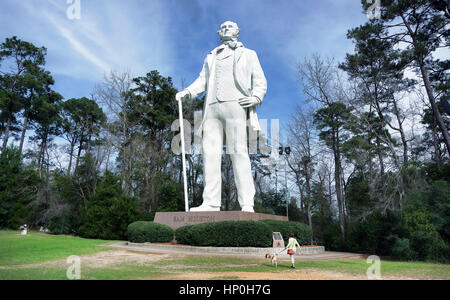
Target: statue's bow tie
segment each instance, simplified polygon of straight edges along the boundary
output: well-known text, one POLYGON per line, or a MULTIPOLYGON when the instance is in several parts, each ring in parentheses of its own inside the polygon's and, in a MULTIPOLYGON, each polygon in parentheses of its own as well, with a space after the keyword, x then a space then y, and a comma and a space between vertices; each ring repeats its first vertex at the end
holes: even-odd
POLYGON ((230 42, 226 44, 228 47, 234 50, 238 47, 238 42, 230 42))
POLYGON ((234 50, 239 47, 242 46, 242 43, 241 43, 237 41, 230 41, 223 44, 227 46, 231 49, 234 50))

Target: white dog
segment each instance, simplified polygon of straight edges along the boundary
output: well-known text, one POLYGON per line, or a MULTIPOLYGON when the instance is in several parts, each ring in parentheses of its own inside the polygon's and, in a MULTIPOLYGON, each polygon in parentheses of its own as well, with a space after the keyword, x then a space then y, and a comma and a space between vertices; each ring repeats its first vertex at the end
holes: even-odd
POLYGON ((274 255, 267 253, 265 256, 266 259, 270 259, 272 267, 274 264, 277 268, 277 254, 272 254, 274 255))

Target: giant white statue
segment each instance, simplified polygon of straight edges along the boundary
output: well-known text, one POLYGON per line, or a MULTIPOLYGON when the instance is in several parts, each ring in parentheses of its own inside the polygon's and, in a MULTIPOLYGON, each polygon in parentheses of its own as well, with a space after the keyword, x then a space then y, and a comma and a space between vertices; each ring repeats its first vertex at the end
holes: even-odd
POLYGON ((199 131, 203 131, 202 147, 204 168, 204 180, 203 203, 200 207, 192 208, 191 212, 212 211, 220 211, 221 203, 221 161, 223 149, 224 133, 226 138, 227 153, 231 158, 238 195, 238 200, 242 210, 246 212, 254 212, 254 199, 255 191, 247 145, 247 123, 251 130, 261 131, 256 113, 256 106, 261 105, 267 90, 267 82, 255 51, 245 48, 243 44, 238 41, 240 30, 236 23, 228 21, 223 23, 218 31, 222 44, 213 50, 207 55, 201 72, 195 82, 176 96, 177 100, 181 101, 198 97, 206 91, 207 92, 202 121, 199 131))

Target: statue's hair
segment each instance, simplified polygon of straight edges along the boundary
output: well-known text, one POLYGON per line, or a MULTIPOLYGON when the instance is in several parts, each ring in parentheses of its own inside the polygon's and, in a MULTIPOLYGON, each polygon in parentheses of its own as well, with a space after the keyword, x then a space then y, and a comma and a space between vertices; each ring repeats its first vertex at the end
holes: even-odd
POLYGON ((222 26, 223 25, 226 23, 231 23, 237 27, 239 29, 240 29, 237 23, 236 23, 232 21, 227 21, 223 23, 220 25, 220 29, 222 26))

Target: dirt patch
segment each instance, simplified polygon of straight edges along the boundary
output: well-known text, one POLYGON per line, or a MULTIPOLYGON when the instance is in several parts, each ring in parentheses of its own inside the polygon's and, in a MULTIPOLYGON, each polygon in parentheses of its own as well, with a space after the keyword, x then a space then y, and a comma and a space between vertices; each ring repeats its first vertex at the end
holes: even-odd
MULTIPOLYGON (((175 255, 151 253, 138 252, 123 250, 114 250, 110 251, 104 251, 89 255, 83 255, 79 256, 81 261, 81 266, 88 268, 98 268, 107 267, 124 264, 142 265, 170 258, 173 259, 175 255)), ((55 260, 32 264, 13 266, 16 268, 28 268, 51 267, 61 268, 62 267, 67 267, 68 264, 66 259, 58 259, 60 260, 55 260)))
POLYGON ((188 273, 170 276, 170 278, 160 278, 166 280, 208 280, 228 278, 234 278, 244 280, 365 280, 365 277, 360 276, 329 272, 319 271, 293 271, 291 272, 270 273, 256 272, 219 272, 197 273, 188 273))
MULTIPOLYGON (((217 280, 226 279, 249 280, 369 280, 366 276, 347 274, 343 273, 319 270, 295 270, 288 272, 271 273, 257 272, 222 272, 186 273, 159 279, 163 280, 217 280)), ((383 276, 381 280, 417 280, 417 278, 413 278, 398 276, 383 276)))
POLYGON ((99 268, 109 266, 123 264, 127 264, 131 263, 135 265, 145 265, 153 262, 162 260, 174 257, 167 254, 154 254, 128 251, 124 250, 118 250, 114 251, 109 251, 101 252, 91 255, 85 256, 81 256, 81 263, 94 268, 99 268))

